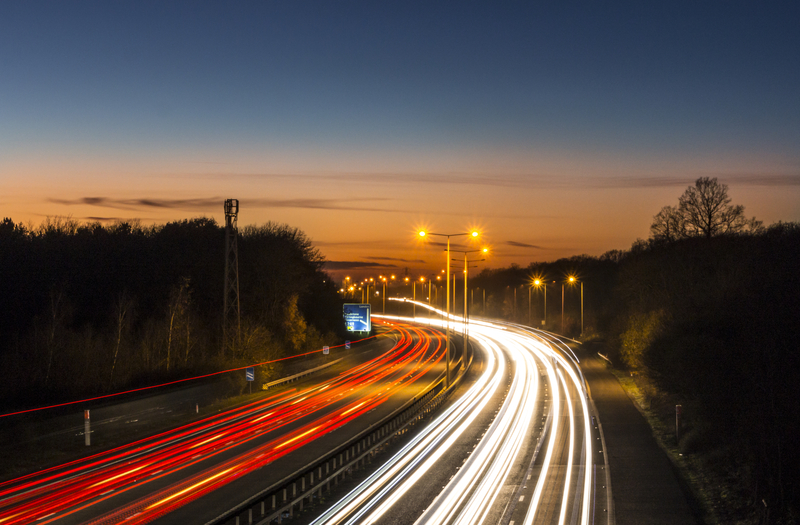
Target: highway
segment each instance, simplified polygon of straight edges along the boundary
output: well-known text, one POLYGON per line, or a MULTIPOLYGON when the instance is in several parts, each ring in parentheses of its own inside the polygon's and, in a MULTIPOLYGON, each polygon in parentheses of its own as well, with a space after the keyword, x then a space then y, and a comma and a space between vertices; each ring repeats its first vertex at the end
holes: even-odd
MULTIPOLYGON (((313 524, 478 524, 483 523, 518 524, 582 524, 613 523, 613 513, 608 512, 611 495, 608 470, 605 460, 602 431, 574 355, 566 345, 549 334, 501 322, 470 321, 470 336, 485 354, 485 365, 472 382, 399 452, 382 464, 369 478, 329 507, 313 524)), ((463 319, 453 316, 450 324, 457 333, 463 331, 463 319)), ((413 321, 441 327, 443 320, 418 318, 413 321)), ((383 318, 401 322, 409 319, 387 316, 383 318)))
POLYGON ((204 522, 203 511, 213 518, 220 510, 220 500, 231 503, 231 488, 235 488, 234 497, 246 498, 242 481, 249 480, 247 487, 257 491, 253 478, 263 467, 291 469, 298 461, 296 455, 308 455, 310 449, 322 451, 360 429, 363 420, 380 418, 442 373, 443 341, 439 330, 387 322, 390 335, 396 340, 380 355, 323 381, 317 379, 305 386, 285 388, 242 406, 148 438, 76 461, 50 468, 0 484, 0 524, 61 523, 146 523, 161 519, 175 522, 174 513, 204 502, 190 510, 191 522, 204 522), (325 435, 325 444, 317 442, 325 435))

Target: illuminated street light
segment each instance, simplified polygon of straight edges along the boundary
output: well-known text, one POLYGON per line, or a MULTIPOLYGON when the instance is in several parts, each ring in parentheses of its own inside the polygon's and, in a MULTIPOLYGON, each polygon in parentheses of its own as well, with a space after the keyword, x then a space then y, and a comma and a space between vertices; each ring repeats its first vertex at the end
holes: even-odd
POLYGON ((543 279, 539 278, 534 278, 532 282, 533 286, 538 287, 536 288, 542 287, 544 294, 544 307, 542 323, 543 326, 546 326, 546 283, 543 279))
POLYGON ((575 284, 576 282, 580 282, 581 296, 581 331, 580 333, 582 338, 584 331, 584 316, 583 285, 583 281, 578 281, 576 277, 572 276, 569 276, 568 280, 570 284, 575 284))
MULTIPOLYGON (((581 337, 583 334, 584 325, 583 304, 583 282, 577 280, 576 276, 568 276, 567 281, 569 285, 573 285, 577 282, 579 282, 581 286, 581 337)), ((564 333, 564 283, 562 283, 562 327, 561 332, 564 333)))
POLYGON ((383 285, 383 292, 382 309, 382 313, 386 314, 385 313, 386 295, 387 278, 383 276, 380 276, 381 281, 382 279, 383 285))
MULTIPOLYGON (((470 262, 480 262, 486 259, 481 259, 467 260, 467 254, 480 252, 484 254, 488 253, 489 249, 485 247, 478 250, 453 250, 464 254, 464 337, 464 358, 462 363, 465 367, 469 346, 468 323, 468 270, 470 262)), ((454 298, 454 308, 455 306, 455 296, 454 298)), ((454 262, 457 259, 453 259, 454 262)))
MULTIPOLYGON (((412 315, 415 319, 416 315, 416 305, 415 303, 416 299, 415 286, 417 281, 415 280, 413 281, 412 282, 412 301, 414 301, 412 304, 412 315)), ((424 276, 420 276, 419 280, 424 287, 424 283, 425 279, 424 276)), ((408 281, 409 279, 407 276, 406 280, 408 281)), ((424 289, 423 287, 423 291, 424 293, 424 289)))
POLYGON ((451 234, 442 234, 423 231, 419 231, 419 237, 425 237, 430 235, 447 237, 446 262, 446 284, 447 282, 446 292, 447 296, 446 301, 446 376, 446 386, 449 387, 450 383, 450 325, 449 321, 450 311, 450 292, 449 288, 450 284, 450 238, 458 236, 469 236, 476 239, 480 233, 474 230, 470 232, 451 234))

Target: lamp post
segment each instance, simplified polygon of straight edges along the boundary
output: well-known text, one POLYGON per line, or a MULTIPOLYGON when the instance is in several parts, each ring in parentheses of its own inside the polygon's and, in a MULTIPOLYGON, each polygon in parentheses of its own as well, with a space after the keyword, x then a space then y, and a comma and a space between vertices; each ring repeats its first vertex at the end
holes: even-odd
POLYGON ((382 313, 385 314, 386 291, 387 278, 383 276, 380 276, 381 281, 382 279, 383 285, 383 289, 382 308, 382 313))
POLYGON ((528 303, 529 317, 528 322, 529 320, 529 326, 532 326, 532 307, 531 300, 532 290, 532 286, 529 286, 528 295, 528 299, 529 299, 528 303))
MULTIPOLYGON (((581 287, 581 337, 583 334, 584 323, 583 306, 583 282, 577 280, 576 276, 568 276, 567 282, 570 286, 576 283, 580 283, 581 287)), ((564 283, 562 283, 562 335, 564 332, 564 283)))
POLYGON ((488 253, 488 248, 483 248, 479 250, 453 250, 464 254, 464 348, 464 358, 463 362, 465 367, 469 346, 468 317, 468 304, 467 300, 468 296, 468 270, 470 262, 480 262, 486 259, 481 259, 467 260, 467 254, 479 252, 484 254, 488 253))
MULTIPOLYGON (((415 301, 415 290, 416 280, 412 282, 412 297, 413 301, 415 301)), ((420 275, 419 280, 421 283, 422 289, 423 294, 424 292, 424 285, 425 277, 420 275)), ((415 318, 416 317, 415 310, 415 306, 416 308, 415 302, 413 304, 413 317, 415 318)))
POLYGON ((450 329, 449 316, 450 312, 449 308, 450 296, 449 286, 450 276, 450 238, 458 236, 470 236, 474 238, 478 238, 479 232, 475 231, 463 233, 447 234, 434 233, 423 231, 419 231, 419 236, 423 238, 430 235, 447 237, 446 262, 446 285, 447 287, 446 294, 446 372, 445 376, 446 382, 446 387, 450 387, 450 329))
MULTIPOLYGON (((576 282, 580 283, 581 301, 581 331, 580 333, 582 338, 584 331, 584 307, 583 302, 584 304, 583 298, 584 294, 583 293, 583 282, 577 280, 577 278, 573 276, 569 276, 568 279, 569 284, 575 284, 576 282)), ((563 332, 563 327, 562 330, 563 332)))
POLYGON ((537 287, 537 288, 541 286, 543 290, 544 294, 544 307, 542 323, 543 326, 546 326, 546 282, 538 277, 533 280, 533 285, 537 287))
POLYGON ((562 287, 561 308, 561 333, 563 336, 564 332, 564 284, 562 281, 562 287))

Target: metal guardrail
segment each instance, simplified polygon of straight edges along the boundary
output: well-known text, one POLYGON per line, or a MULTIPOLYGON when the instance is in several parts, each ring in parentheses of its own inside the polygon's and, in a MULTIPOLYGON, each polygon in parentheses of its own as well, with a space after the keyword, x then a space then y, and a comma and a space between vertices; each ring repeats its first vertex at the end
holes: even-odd
POLYGON ((309 504, 353 473, 369 464, 375 455, 441 405, 452 393, 462 380, 471 363, 472 359, 448 388, 444 389, 444 373, 427 388, 379 422, 372 425, 330 453, 312 462, 268 487, 252 497, 204 525, 267 525, 273 522, 281 523, 284 517, 292 518, 296 510, 301 512, 305 505, 309 504))
POLYGON ((324 369, 333 365, 341 361, 344 358, 340 358, 330 362, 308 370, 303 371, 299 373, 262 384, 262 390, 267 390, 272 387, 297 380, 324 369))

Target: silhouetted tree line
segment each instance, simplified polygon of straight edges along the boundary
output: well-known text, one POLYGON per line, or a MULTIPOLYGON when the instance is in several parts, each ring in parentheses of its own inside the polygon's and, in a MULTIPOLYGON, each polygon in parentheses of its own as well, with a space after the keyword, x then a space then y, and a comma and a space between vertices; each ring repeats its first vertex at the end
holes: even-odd
MULTIPOLYGON (((800 428, 800 223, 778 223, 766 228, 753 219, 744 219, 743 206, 731 206, 726 187, 713 179, 699 179, 681 198, 679 206, 672 209, 673 233, 665 234, 664 209, 655 216, 650 239, 637 241, 628 251, 611 251, 598 258, 585 256, 482 272, 472 283, 487 290, 487 315, 515 320, 527 324, 527 288, 535 276, 547 281, 548 328, 561 333, 561 285, 572 274, 585 283, 585 338, 602 337, 613 363, 638 374, 653 404, 669 420, 676 404, 682 404, 685 427, 679 446, 685 454, 701 452, 719 477, 729 480, 735 492, 724 495, 729 507, 720 511, 723 521, 795 523, 800 509, 800 456, 797 444, 800 428), (513 305, 513 287, 517 287, 517 304, 513 305), (700 211, 686 209, 698 203, 700 211)), ((580 336, 578 287, 565 286, 565 335, 580 336)), ((543 296, 538 291, 532 325, 539 326, 543 296)))
POLYGON ((99 223, 83 224, 70 219, 47 219, 40 226, 22 225, 6 218, 0 224, 0 398, 6 406, 28 405, 82 395, 112 391, 275 358, 319 347, 341 336, 344 327, 335 283, 322 270, 323 258, 301 231, 282 224, 268 223, 239 230, 239 275, 242 319, 240 336, 233 352, 222 352, 222 304, 224 257, 224 229, 212 219, 199 218, 150 227, 129 221, 105 226, 99 223))

